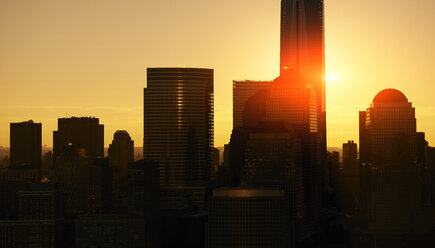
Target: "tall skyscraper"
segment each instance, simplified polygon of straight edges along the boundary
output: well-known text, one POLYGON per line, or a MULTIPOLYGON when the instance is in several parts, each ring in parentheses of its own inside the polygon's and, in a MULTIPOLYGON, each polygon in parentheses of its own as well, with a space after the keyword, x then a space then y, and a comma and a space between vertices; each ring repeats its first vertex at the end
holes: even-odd
MULTIPOLYGON (((281 22, 280 73, 290 69, 294 69, 307 79, 309 83, 313 85, 314 90, 316 91, 317 105, 318 144, 320 151, 319 157, 321 165, 320 168, 321 179, 324 180, 326 163, 326 105, 325 82, 324 20, 324 0, 281 0, 281 22)), ((322 181, 321 185, 326 185, 322 181)))
POLYGON ((70 118, 58 118, 58 130, 53 132, 53 154, 55 162, 57 157, 62 155, 66 152, 68 152, 68 146, 73 145, 76 149, 83 148, 85 153, 89 158, 93 159, 104 156, 104 125, 100 124, 98 118, 92 117, 74 117, 70 118))
POLYGON ((243 81, 238 81, 234 80, 233 83, 233 127, 234 129, 243 127, 243 113, 245 105, 249 98, 261 90, 266 89, 271 85, 272 81, 253 81, 249 80, 243 81))
POLYGON ((318 101, 322 104, 320 110, 325 111, 325 97, 324 70, 325 66, 324 57, 324 13, 323 0, 281 0, 281 53, 280 72, 290 69, 296 70, 309 80, 313 85, 318 94, 318 101))
POLYGON ((281 76, 274 80, 273 84, 269 89, 259 92, 250 98, 247 102, 245 108, 243 121, 247 124, 245 128, 254 130, 264 122, 283 122, 286 127, 295 138, 300 139, 301 145, 301 158, 303 170, 304 196, 307 218, 307 224, 313 225, 320 213, 321 201, 321 194, 323 182, 321 172, 321 155, 319 141, 317 101, 317 96, 316 92, 303 76, 296 71, 291 69, 285 71, 281 76))
POLYGON ((113 140, 108 149, 108 155, 109 163, 112 169, 113 175, 113 194, 114 200, 116 205, 113 207, 117 207, 125 206, 127 202, 127 193, 128 171, 128 163, 133 162, 134 160, 134 141, 132 141, 130 136, 127 131, 119 130, 115 132, 113 140))
POLYGON ((385 89, 377 94, 369 108, 364 112, 360 112, 360 116, 361 182, 361 198, 369 231, 375 232, 414 232, 420 214, 421 200, 421 180, 420 169, 416 161, 416 127, 415 110, 404 94, 396 89, 385 89))
POLYGON ((151 159, 160 162, 160 180, 161 190, 185 191, 181 194, 190 194, 194 205, 202 206, 205 198, 205 189, 209 182, 209 175, 213 166, 213 147, 214 133, 213 114, 214 110, 213 81, 213 69, 184 68, 147 68, 147 87, 144 91, 144 159, 151 159))
POLYGON ((10 123, 10 164, 18 166, 21 165, 31 165, 35 168, 40 170, 41 166, 41 123, 34 123, 31 119, 30 121, 18 123, 10 123))

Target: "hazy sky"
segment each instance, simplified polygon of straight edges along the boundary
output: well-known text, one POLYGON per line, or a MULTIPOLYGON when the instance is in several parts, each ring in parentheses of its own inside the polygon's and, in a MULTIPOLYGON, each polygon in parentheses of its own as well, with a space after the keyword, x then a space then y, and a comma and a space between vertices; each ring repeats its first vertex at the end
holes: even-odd
MULTIPOLYGON (((105 146, 111 143, 115 130, 127 130, 135 141, 135 146, 142 146, 143 132, 143 89, 146 85, 145 67, 158 66, 184 66, 213 68, 215 72, 215 146, 221 146, 229 141, 232 125, 232 80, 271 80, 279 75, 279 42, 280 0, 116 0, 0 0, 0 145, 9 147, 9 123, 32 119, 43 124, 43 144, 52 145, 52 131, 57 129, 57 118, 68 116, 96 116, 105 127, 105 146)), ((376 94, 382 89, 392 87, 401 90, 416 107, 418 130, 426 132, 430 144, 435 145, 435 78, 435 0, 325 0, 326 48, 326 73, 331 79, 327 85, 328 146, 338 146, 349 139, 358 140, 358 111, 366 109, 376 94)))

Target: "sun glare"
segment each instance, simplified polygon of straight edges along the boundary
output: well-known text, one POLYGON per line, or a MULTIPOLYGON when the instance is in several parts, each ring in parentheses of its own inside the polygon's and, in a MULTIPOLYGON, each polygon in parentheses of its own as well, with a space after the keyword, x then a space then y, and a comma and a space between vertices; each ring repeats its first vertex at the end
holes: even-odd
POLYGON ((339 75, 335 74, 333 75, 328 75, 326 78, 326 82, 329 83, 336 83, 340 81, 341 77, 339 75))

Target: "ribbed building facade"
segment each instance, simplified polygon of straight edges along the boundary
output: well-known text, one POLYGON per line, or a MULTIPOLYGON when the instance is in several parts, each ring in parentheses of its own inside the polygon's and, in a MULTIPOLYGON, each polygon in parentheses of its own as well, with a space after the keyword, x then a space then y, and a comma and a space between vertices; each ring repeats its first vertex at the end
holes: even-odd
POLYGON ((213 73, 213 69, 179 68, 147 68, 147 86, 144 90, 144 159, 152 159, 160 163, 160 184, 163 191, 168 190, 169 192, 180 191, 180 194, 190 194, 193 203, 198 206, 203 205, 205 196, 205 188, 208 184, 213 162, 214 118, 213 73))

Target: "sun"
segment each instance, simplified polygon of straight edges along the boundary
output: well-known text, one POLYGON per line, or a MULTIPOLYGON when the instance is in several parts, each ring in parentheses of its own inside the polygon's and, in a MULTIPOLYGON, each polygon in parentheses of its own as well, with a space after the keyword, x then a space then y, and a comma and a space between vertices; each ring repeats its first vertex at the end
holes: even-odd
POLYGON ((341 77, 340 75, 336 74, 330 74, 332 75, 327 75, 326 79, 326 83, 336 83, 340 81, 341 77))

